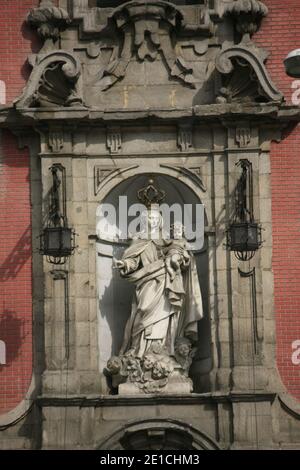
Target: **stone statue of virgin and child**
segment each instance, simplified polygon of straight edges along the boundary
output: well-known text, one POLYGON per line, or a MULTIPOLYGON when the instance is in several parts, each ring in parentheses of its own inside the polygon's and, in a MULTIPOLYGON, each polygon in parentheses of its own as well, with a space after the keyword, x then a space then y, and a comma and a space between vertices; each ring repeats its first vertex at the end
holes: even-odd
POLYGON ((188 393, 192 391, 192 382, 188 376, 198 337, 198 321, 203 318, 202 300, 195 259, 184 236, 184 229, 182 223, 176 223, 171 227, 169 240, 161 237, 163 221, 158 208, 152 206, 142 214, 147 229, 132 237, 131 244, 125 251, 121 260, 113 260, 122 277, 135 286, 131 312, 125 330, 123 342, 119 355, 111 357, 107 363, 106 374, 111 377, 112 387, 119 389, 119 394, 150 393, 188 393))

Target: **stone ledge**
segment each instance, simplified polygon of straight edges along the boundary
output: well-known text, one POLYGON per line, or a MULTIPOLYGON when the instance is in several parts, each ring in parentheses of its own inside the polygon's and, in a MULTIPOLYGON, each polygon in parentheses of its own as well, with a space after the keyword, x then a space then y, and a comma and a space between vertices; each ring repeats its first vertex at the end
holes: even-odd
POLYGON ((35 401, 38 406, 43 407, 53 406, 60 407, 71 406, 86 407, 123 406, 166 404, 194 405, 195 404, 210 404, 242 402, 268 402, 273 403, 277 395, 276 393, 237 393, 219 394, 217 393, 197 394, 193 394, 179 396, 177 395, 146 395, 148 396, 135 395, 95 396, 96 395, 76 396, 70 396, 66 397, 60 396, 40 396, 35 401))
POLYGON ((124 121, 128 122, 145 121, 152 119, 171 121, 183 118, 189 118, 196 122, 197 120, 210 122, 213 121, 221 125, 226 120, 233 123, 240 118, 268 121, 274 124, 274 121, 281 121, 285 122, 292 121, 296 122, 300 121, 300 107, 272 103, 264 105, 222 104, 197 105, 189 108, 181 109, 116 109, 112 110, 106 109, 90 109, 83 107, 32 108, 22 108, 17 111, 13 106, 9 107, 0 107, 0 127, 34 127, 38 121, 61 121, 67 119, 69 122, 74 121, 78 123, 87 121, 92 122, 105 123, 109 121, 124 121))

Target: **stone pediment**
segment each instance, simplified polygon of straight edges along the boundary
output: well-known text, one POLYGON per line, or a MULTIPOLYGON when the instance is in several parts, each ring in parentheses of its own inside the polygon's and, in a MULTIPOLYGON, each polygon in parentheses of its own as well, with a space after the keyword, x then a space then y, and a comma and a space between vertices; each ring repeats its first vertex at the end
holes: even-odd
POLYGON ((171 2, 162 0, 135 0, 128 2, 117 2, 116 8, 111 8, 112 2, 90 2, 86 0, 60 1, 60 7, 54 7, 51 1, 43 0, 39 7, 30 11, 28 21, 45 41, 40 53, 29 58, 33 71, 21 97, 16 102, 16 108, 80 107, 102 110, 123 110, 180 109, 220 103, 280 103, 283 98, 272 82, 264 65, 267 55, 264 51, 257 48, 251 40, 251 35, 259 28, 262 18, 268 11, 260 2, 253 0, 247 5, 247 11, 243 11, 243 2, 224 2, 220 0, 186 1, 171 2), (241 27, 239 15, 244 15, 241 27))

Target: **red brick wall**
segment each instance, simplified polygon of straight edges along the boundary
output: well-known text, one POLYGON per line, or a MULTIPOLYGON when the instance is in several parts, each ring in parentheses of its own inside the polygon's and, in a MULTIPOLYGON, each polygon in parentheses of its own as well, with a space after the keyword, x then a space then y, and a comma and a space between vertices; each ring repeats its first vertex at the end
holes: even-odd
POLYGON ((13 408, 22 400, 28 389, 31 380, 32 370, 32 300, 31 277, 31 230, 29 176, 29 159, 28 152, 18 150, 15 139, 11 134, 5 132, 2 139, 2 147, 5 155, 0 178, 0 280, 0 339, 6 343, 7 351, 7 365, 0 365, 0 412, 6 411, 13 408))
MULTIPOLYGON (((7 411, 17 405, 24 396, 30 383, 32 368, 32 335, 30 211, 29 188, 29 163, 28 152, 17 150, 15 138, 5 132, 2 141, 5 158, 0 180, 0 338, 7 343, 7 366, 0 366, 0 412, 7 411)), ((300 400, 300 366, 293 366, 291 358, 292 354, 292 341, 300 339, 300 162, 298 154, 300 146, 300 127, 289 134, 282 143, 273 145, 271 158, 272 162, 273 234, 274 249, 273 264, 275 279, 275 301, 277 332, 277 360, 283 381, 290 392, 300 400)), ((30 69, 26 62, 27 55, 38 50, 40 45, 36 37, 23 23, 29 9, 37 5, 39 0, 0 0, 0 80, 5 81, 7 89, 7 102, 11 101, 19 95, 28 77, 30 69)), ((257 43, 271 51, 267 66, 274 81, 289 101, 291 99, 293 79, 288 78, 285 73, 282 61, 289 51, 300 46, 300 0, 264 0, 270 12, 256 38, 257 43)))
MULTIPOLYGON (((271 155, 273 241, 274 245, 273 256, 273 267, 275 279, 275 305, 277 336, 277 361, 283 382, 292 395, 300 400, 300 365, 292 365, 292 343, 296 340, 300 340, 300 157, 299 153, 300 143, 300 126, 288 131, 284 140, 280 143, 273 143, 271 155)), ((269 9, 269 15, 264 21, 261 29, 255 38, 256 42, 270 51, 270 56, 267 62, 267 67, 274 82, 284 94, 287 101, 291 101, 293 90, 291 86, 294 80, 286 75, 283 60, 290 51, 296 48, 300 48, 300 0, 263 0, 269 9)))
POLYGON ((27 80, 30 73, 30 67, 26 62, 27 56, 32 53, 38 52, 40 48, 40 43, 37 39, 36 35, 32 30, 28 28, 24 21, 29 10, 38 4, 39 0, 0 0, 0 10, 1 14, 0 19, 0 80, 5 81, 7 90, 7 102, 11 101, 19 95, 27 80))
MULTIPOLYGON (((5 341, 7 349, 7 365, 0 366, 0 413, 13 409, 24 397, 30 384, 32 372, 32 319, 31 250, 29 160, 28 151, 18 150, 16 139, 8 132, 4 132, 2 136, 2 149, 4 157, 1 162, 0 175, 0 329, 0 340, 5 341)), ((30 68, 26 63, 27 54, 37 51, 40 46, 35 36, 26 26, 23 22, 30 8, 38 4, 38 0, 0 0, 0 79, 6 83, 7 97, 8 103, 17 97, 22 90, 30 72, 30 68)))

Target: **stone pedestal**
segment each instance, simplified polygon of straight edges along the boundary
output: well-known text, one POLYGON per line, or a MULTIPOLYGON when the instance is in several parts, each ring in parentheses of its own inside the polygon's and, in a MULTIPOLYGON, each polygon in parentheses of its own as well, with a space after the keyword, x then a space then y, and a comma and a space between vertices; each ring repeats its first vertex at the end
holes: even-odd
MULTIPOLYGON (((185 395, 191 393, 193 390, 193 384, 190 378, 181 376, 177 373, 170 377, 167 384, 163 387, 158 390, 158 393, 164 395, 185 395)), ((151 393, 150 389, 148 393, 147 393, 136 384, 128 382, 130 383, 119 384, 119 395, 142 395, 147 396, 151 393)), ((155 386, 155 380, 153 383, 155 386)))

